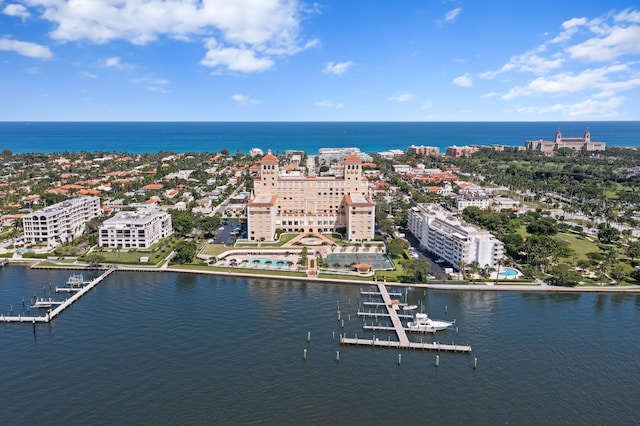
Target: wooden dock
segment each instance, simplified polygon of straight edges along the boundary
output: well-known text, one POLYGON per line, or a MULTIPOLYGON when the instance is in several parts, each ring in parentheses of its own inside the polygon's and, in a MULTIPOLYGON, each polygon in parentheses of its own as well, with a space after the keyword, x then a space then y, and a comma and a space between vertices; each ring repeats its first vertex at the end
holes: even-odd
MULTIPOLYGON (((372 312, 358 311, 357 314, 360 317, 386 317, 390 318, 391 317, 391 313, 377 312, 372 312)), ((414 315, 404 314, 399 314, 393 309, 394 313, 395 311, 398 318, 407 319, 412 319, 414 315)))
POLYGON ((394 327, 401 347, 408 347, 410 342, 401 322, 397 312, 393 309, 393 305, 389 294, 384 283, 377 283, 378 289, 387 309, 389 316, 394 327))
MULTIPOLYGON (((382 296, 380 292, 370 291, 365 291, 361 290, 360 293, 360 295, 378 296, 382 296)), ((400 292, 387 292, 388 296, 401 297, 404 295, 400 292)))
POLYGON ((55 317, 101 282, 115 270, 115 268, 110 268, 103 273, 103 274, 91 281, 85 286, 71 296, 54 309, 41 316, 8 316, 0 315, 0 322, 40 323, 47 323, 53 320, 55 317))
POLYGON ((471 346, 467 345, 444 344, 436 342, 407 342, 404 344, 398 341, 354 338, 340 337, 340 344, 345 345, 367 346, 374 347, 394 348, 399 349, 409 349, 424 350, 448 352, 471 353, 471 346))
MULTIPOLYGON (((411 349, 450 352, 471 353, 471 346, 467 345, 445 344, 438 342, 411 342, 407 336, 406 329, 401 322, 400 318, 413 318, 413 315, 398 314, 398 303, 393 303, 384 283, 377 282, 378 292, 366 292, 361 290, 359 294, 377 295, 382 297, 382 303, 376 302, 364 302, 372 306, 380 306, 384 305, 387 311, 386 313, 374 312, 375 313, 358 311, 358 316, 371 317, 385 317, 391 320, 393 326, 363 325, 364 329, 370 330, 393 331, 397 334, 398 340, 381 340, 374 337, 374 339, 366 339, 358 338, 356 333, 355 338, 349 338, 344 335, 340 335, 340 345, 349 345, 377 347, 405 349, 411 349)), ((402 295, 402 293, 391 293, 395 295, 402 295)))

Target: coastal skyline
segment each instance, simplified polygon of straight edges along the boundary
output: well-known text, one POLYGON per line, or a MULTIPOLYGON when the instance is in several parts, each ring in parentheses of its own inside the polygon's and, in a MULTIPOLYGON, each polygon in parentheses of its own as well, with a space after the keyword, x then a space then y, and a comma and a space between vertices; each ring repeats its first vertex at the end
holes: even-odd
POLYGON ((640 12, 631 2, 582 2, 579 9, 560 2, 541 1, 531 5, 492 1, 476 4, 461 1, 377 3, 372 7, 365 2, 235 1, 102 1, 45 0, 0 1, 0 56, 3 102, 0 108, 0 121, 476 121, 519 121, 638 120, 640 83, 640 12))

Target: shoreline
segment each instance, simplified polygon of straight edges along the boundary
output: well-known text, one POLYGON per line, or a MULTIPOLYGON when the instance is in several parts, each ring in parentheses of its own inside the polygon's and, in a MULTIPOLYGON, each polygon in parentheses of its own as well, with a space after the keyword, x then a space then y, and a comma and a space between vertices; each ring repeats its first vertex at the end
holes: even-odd
MULTIPOLYGON (((116 271, 135 272, 155 272, 190 273, 194 274, 266 279, 353 285, 368 285, 375 286, 379 281, 354 280, 329 278, 318 278, 246 273, 240 273, 231 271, 211 271, 200 269, 189 269, 166 267, 150 268, 112 264, 108 266, 96 268, 80 265, 68 265, 58 266, 54 265, 38 266, 39 260, 23 260, 17 261, 10 261, 8 265, 23 266, 28 266, 33 269, 87 270, 101 270, 110 267, 114 267, 116 271)), ((448 284, 408 283, 384 282, 385 286, 407 288, 416 288, 432 290, 455 291, 491 291, 553 293, 613 293, 640 294, 640 285, 636 286, 615 287, 607 286, 593 286, 559 287, 536 283, 524 284, 448 284)))

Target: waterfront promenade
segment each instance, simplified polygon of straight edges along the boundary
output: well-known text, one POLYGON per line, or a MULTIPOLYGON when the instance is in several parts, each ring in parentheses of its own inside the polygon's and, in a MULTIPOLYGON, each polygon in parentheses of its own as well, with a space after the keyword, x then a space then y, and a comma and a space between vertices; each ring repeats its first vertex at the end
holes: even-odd
MULTIPOLYGON (((568 287, 553 286, 538 282, 526 282, 511 284, 480 283, 476 282, 467 284, 448 284, 444 281, 436 282, 431 281, 426 283, 405 283, 385 282, 386 286, 404 288, 408 287, 434 290, 457 291, 501 291, 524 292, 571 293, 640 293, 640 285, 626 286, 600 285, 568 287)), ((208 267, 201 268, 190 266, 169 266, 164 263, 162 267, 142 266, 129 266, 110 263, 109 267, 116 270, 136 272, 170 272, 259 278, 280 280, 322 282, 352 285, 378 285, 376 280, 357 280, 334 278, 263 274, 256 269, 256 273, 244 272, 237 272, 230 268, 225 271, 205 269, 208 267)), ((67 264, 38 266, 39 260, 22 260, 18 262, 10 260, 9 264, 28 266, 33 268, 73 270, 96 269, 87 265, 77 264, 71 265, 67 264)))

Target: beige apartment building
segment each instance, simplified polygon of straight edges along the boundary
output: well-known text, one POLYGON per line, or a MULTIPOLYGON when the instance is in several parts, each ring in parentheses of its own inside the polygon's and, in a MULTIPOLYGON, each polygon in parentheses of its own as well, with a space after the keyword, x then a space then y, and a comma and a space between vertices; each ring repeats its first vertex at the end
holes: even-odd
POLYGON ((281 173, 278 158, 270 153, 263 157, 260 163, 260 173, 254 182, 254 194, 247 207, 248 229, 248 239, 256 241, 274 241, 277 228, 287 232, 329 232, 344 229, 350 241, 373 239, 375 224, 375 203, 370 197, 367 182, 362 173, 362 161, 357 155, 351 154, 344 159, 344 175, 340 177, 328 176, 289 176, 281 173))

